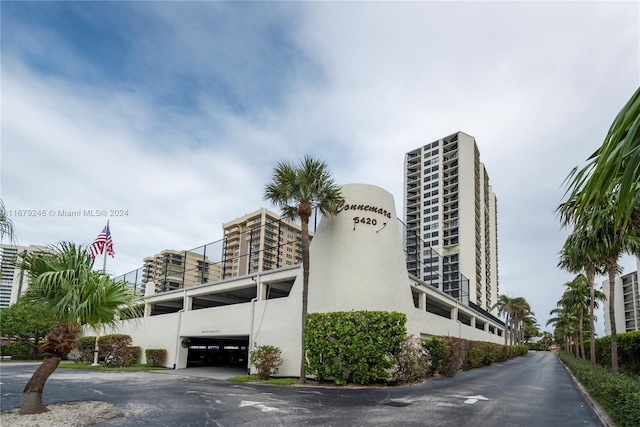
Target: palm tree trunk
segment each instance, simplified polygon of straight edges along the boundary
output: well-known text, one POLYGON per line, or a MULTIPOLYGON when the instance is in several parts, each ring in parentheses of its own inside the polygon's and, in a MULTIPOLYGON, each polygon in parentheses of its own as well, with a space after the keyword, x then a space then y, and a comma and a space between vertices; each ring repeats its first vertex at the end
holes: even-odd
POLYGON ((592 367, 596 367, 595 342, 595 330, 594 321, 595 299, 594 278, 595 280, 595 269, 592 267, 586 269, 586 275, 589 286, 590 295, 589 310, 590 341, 590 358, 592 367))
POLYGON ((308 223, 309 215, 299 215, 301 219, 302 256, 303 272, 302 310, 302 315, 301 324, 302 328, 301 345, 300 383, 306 383, 306 371, 305 367, 306 357, 306 349, 304 339, 304 333, 306 325, 306 317, 308 309, 308 296, 309 274, 309 242, 308 223))
POLYGON ((44 387, 47 380, 57 367, 62 357, 47 355, 41 364, 34 373, 26 385, 22 395, 20 411, 20 415, 31 414, 37 414, 49 411, 43 403, 42 396, 44 387))
POLYGON ((615 306, 614 302, 615 292, 615 286, 616 264, 615 259, 613 262, 609 262, 607 267, 609 279, 609 313, 611 334, 610 338, 611 354, 611 371, 613 374, 617 373, 619 368, 618 365, 617 336, 615 317, 615 306))
POLYGON ((579 313, 579 343, 581 355, 582 360, 586 359, 586 357, 584 345, 584 329, 583 325, 584 321, 584 315, 583 310, 584 309, 580 308, 579 313))

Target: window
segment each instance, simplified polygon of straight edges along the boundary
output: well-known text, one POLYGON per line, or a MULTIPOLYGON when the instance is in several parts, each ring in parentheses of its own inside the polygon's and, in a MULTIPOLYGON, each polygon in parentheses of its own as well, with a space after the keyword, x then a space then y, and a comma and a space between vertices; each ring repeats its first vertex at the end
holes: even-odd
POLYGON ((431 193, 432 196, 438 195, 439 194, 439 190, 437 188, 435 191, 434 189, 431 193))
POLYGON ((425 192, 427 193, 424 193, 423 197, 426 198, 431 196, 431 193, 429 192, 425 192))
MULTIPOLYGON (((440 168, 439 167, 438 165, 434 165, 431 169, 431 171, 435 172, 436 171, 440 168)), ((427 173, 429 172, 424 172, 427 173)))
POLYGON ((437 231, 435 231, 431 233, 431 237, 438 237, 439 232, 437 231))
POLYGON ((437 181, 436 181, 432 183, 431 186, 431 187, 435 187, 439 186, 439 182, 437 181))
POLYGON ((423 239, 425 239, 425 240, 431 237, 430 234, 431 233, 426 233, 423 235, 423 239))
POLYGON ((434 198, 436 199, 432 199, 431 202, 433 204, 437 204, 438 202, 438 198, 434 198))
POLYGON ((439 240, 434 240, 431 242, 431 246, 438 246, 439 242, 439 240))
POLYGON ((434 214, 431 218, 432 221, 438 220, 439 216, 437 213, 435 216, 434 214))
POLYGON ((434 179, 438 179, 439 175, 440 174, 436 173, 432 175, 431 174, 431 179, 436 180, 434 179))
POLYGON ((437 212, 439 210, 439 206, 433 206, 431 209, 432 212, 437 212))
POLYGON ((429 214, 430 212, 430 208, 426 208, 425 210, 424 208, 423 214, 429 214))
POLYGON ((430 189, 431 185, 432 184, 425 184, 424 186, 424 190, 426 190, 430 189))
POLYGON ((435 151, 434 149, 431 153, 432 156, 436 156, 439 152, 439 151, 437 148, 435 151))

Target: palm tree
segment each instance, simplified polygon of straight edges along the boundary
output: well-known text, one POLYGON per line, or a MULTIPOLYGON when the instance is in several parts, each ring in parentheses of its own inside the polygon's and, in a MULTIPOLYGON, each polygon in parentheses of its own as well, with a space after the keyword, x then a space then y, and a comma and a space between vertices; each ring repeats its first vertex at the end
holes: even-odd
POLYGON ((46 381, 55 370, 60 362, 75 346, 79 328, 83 325, 95 326, 99 324, 115 325, 116 320, 139 316, 139 310, 135 303, 133 294, 129 293, 123 283, 116 283, 103 273, 92 270, 93 259, 86 247, 64 242, 52 247, 52 253, 27 253, 22 256, 21 267, 28 273, 31 285, 30 290, 35 301, 43 303, 47 305, 58 324, 47 336, 42 347, 46 357, 26 385, 22 396, 20 414, 34 414, 48 411, 42 401, 42 394, 46 381))
POLYGON ((630 221, 636 229, 640 229, 640 88, 638 88, 613 121, 602 145, 590 157, 586 166, 579 170, 575 167, 567 177, 568 187, 568 201, 559 209, 565 220, 580 222, 583 217, 588 217, 593 208, 609 201, 609 195, 613 193, 615 206, 614 223, 618 229, 625 229, 630 221))
POLYGON ((498 296, 497 303, 491 308, 493 309, 498 308, 498 316, 504 316, 505 320, 505 331, 504 335, 505 341, 505 345, 509 344, 508 343, 508 337, 510 333, 511 310, 512 312, 511 301, 512 299, 506 295, 503 294, 498 296))
POLYGON ((564 307, 559 303, 557 308, 550 311, 550 315, 556 315, 548 320, 547 325, 554 324, 554 336, 556 337, 556 341, 560 341, 564 342, 564 349, 568 354, 571 350, 571 346, 572 340, 575 344, 575 356, 578 357, 578 346, 576 334, 578 318, 573 312, 564 307))
POLYGON ((10 242, 15 242, 15 229, 13 223, 9 217, 5 208, 4 202, 0 198, 0 243, 6 236, 10 242))
POLYGON ((617 331, 615 319, 615 279, 617 274, 621 272, 618 261, 624 253, 632 253, 636 255, 640 253, 640 229, 633 228, 630 223, 624 228, 616 226, 613 210, 605 210, 599 212, 598 219, 598 233, 600 236, 599 250, 603 255, 605 262, 605 269, 607 273, 609 282, 609 311, 611 342, 611 370, 614 374, 618 372, 617 331))
MULTIPOLYGON (((583 336, 585 312, 593 306, 598 307, 597 301, 602 301, 606 300, 606 296, 601 292, 590 288, 587 279, 584 275, 580 274, 570 282, 564 284, 566 288, 558 304, 577 315, 578 320, 577 325, 578 340, 582 358, 585 359, 584 338, 583 336), (593 290, 593 297, 590 295, 593 290)), ((590 345, 590 349, 592 361, 595 355, 595 346, 590 345)), ((593 322, 590 322, 590 334, 592 331, 591 326, 593 322)), ((593 336, 590 340, 594 340, 593 336)))
MULTIPOLYGON (((566 240, 560 253, 560 258, 558 266, 572 273, 580 273, 584 270, 589 290, 589 323, 590 345, 590 359, 592 367, 596 367, 595 342, 595 316, 594 312, 597 304, 596 299, 596 292, 594 284, 596 273, 601 273, 602 255, 597 253, 598 245, 594 238, 596 235, 593 233, 588 225, 582 224, 576 227, 573 232, 566 240)), ((607 297, 600 293, 598 300, 605 301, 607 297)), ((591 221, 583 221, 588 224, 591 221)))
POLYGON ((531 314, 530 306, 523 297, 518 297, 512 298, 504 294, 498 296, 497 302, 492 309, 498 308, 498 316, 505 316, 505 345, 509 344, 507 340, 509 336, 509 342, 512 346, 517 338, 518 330, 523 318, 529 314, 531 314))
MULTIPOLYGON (((325 163, 310 156, 305 156, 297 165, 286 162, 279 162, 273 172, 272 179, 265 187, 265 199, 280 207, 285 218, 293 219, 299 218, 301 223, 303 278, 302 305, 302 328, 303 334, 305 328, 308 303, 309 263, 309 234, 308 227, 310 217, 315 209, 319 210, 321 214, 330 216, 337 213, 339 207, 344 201, 339 188, 334 182, 325 163)), ((304 383, 306 379, 305 367, 306 351, 304 341, 302 338, 301 351, 300 382, 304 383)))
POLYGON ((512 317, 514 325, 514 329, 516 337, 516 344, 522 344, 523 340, 523 322, 526 317, 533 314, 530 307, 529 303, 522 297, 517 297, 512 299, 512 317))

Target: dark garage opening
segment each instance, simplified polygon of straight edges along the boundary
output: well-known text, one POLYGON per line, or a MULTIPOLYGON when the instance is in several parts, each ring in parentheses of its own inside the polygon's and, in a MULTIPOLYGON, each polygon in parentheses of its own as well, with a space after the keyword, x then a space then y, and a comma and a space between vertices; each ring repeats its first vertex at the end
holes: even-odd
POLYGON ((246 367, 248 360, 248 338, 190 338, 184 341, 188 346, 187 368, 194 367, 204 367, 208 366, 215 367, 246 367))

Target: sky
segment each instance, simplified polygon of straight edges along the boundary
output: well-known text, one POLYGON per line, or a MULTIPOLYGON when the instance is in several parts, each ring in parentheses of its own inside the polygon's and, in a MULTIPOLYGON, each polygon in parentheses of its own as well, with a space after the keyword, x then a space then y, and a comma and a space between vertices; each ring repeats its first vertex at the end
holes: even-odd
MULTIPOLYGON (((474 137, 498 201, 499 293, 526 298, 543 329, 564 287, 574 276, 557 268, 558 254, 567 235, 554 211, 563 200, 567 174, 586 160, 602 142, 613 119, 640 84, 640 5, 637 1, 617 2, 482 2, 181 2, 143 1, 93 2, 1 1, 0 194, 13 221, 20 245, 47 245, 66 240, 89 245, 109 220, 116 256, 108 261, 108 272, 118 276, 142 266, 142 259, 166 249, 186 250, 222 239, 222 224, 262 207, 278 210, 263 200, 263 189, 278 161, 296 161, 307 153, 326 162, 337 184, 362 183, 380 186, 394 195, 398 216, 402 217, 404 153, 461 130, 474 137), (84 210, 107 211, 107 216, 84 216, 84 210), (83 212, 79 218, 59 215, 62 210, 83 212)), ((627 256, 620 261, 627 273, 635 270, 635 261, 627 256)), ((605 334, 600 312, 596 332, 605 334)))

